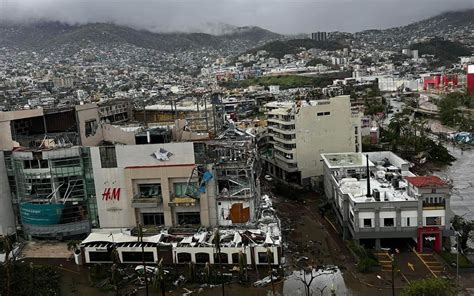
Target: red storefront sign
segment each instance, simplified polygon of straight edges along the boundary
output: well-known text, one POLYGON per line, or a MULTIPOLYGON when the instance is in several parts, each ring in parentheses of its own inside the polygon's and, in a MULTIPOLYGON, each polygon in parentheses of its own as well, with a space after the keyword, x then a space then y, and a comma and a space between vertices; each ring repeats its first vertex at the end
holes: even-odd
POLYGON ((102 200, 108 201, 109 200, 120 200, 120 188, 104 188, 104 192, 102 194, 102 200))
POLYGON ((423 252, 424 246, 427 245, 432 246, 433 251, 437 252, 441 251, 442 245, 442 229, 441 229, 437 227, 419 227, 417 230, 417 251, 419 252, 423 252))

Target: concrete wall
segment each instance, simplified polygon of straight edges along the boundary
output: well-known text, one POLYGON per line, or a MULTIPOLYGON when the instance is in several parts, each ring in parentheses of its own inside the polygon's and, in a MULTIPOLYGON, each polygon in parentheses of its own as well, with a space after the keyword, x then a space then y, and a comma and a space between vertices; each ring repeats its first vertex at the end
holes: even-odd
POLYGON ((7 173, 5 165, 4 155, 3 151, 0 151, 0 235, 5 235, 14 233, 16 231, 15 226, 14 214, 12 206, 11 194, 7 176, 7 173))
POLYGON ((128 145, 132 145, 136 144, 135 138, 135 134, 136 133, 123 131, 121 128, 108 124, 101 124, 100 126, 102 130, 103 136, 103 140, 106 141, 114 143, 118 143, 128 145))
POLYGON ((11 126, 11 122, 9 121, 15 120, 33 117, 43 116, 43 109, 33 109, 31 110, 24 110, 16 111, 0 112, 0 150, 12 150, 15 145, 12 139, 11 126))
POLYGON ((86 104, 84 105, 79 105, 75 106, 76 110, 77 121, 80 140, 83 146, 95 146, 99 144, 103 141, 103 134, 102 130, 99 125, 100 119, 97 104, 86 104), (90 120, 96 120, 97 128, 95 134, 86 137, 86 122, 90 120))
POLYGON ((359 145, 360 150, 360 116, 353 117, 350 108, 350 101, 349 96, 335 97, 330 99, 330 104, 302 107, 295 116, 296 121, 295 125, 296 131, 296 153, 298 161, 298 168, 301 172, 301 178, 303 179, 314 176, 319 176, 323 175, 323 164, 320 153, 351 152, 356 152, 356 143, 355 127, 358 127, 359 145), (320 116, 316 115, 322 112, 330 112, 330 115, 320 116))

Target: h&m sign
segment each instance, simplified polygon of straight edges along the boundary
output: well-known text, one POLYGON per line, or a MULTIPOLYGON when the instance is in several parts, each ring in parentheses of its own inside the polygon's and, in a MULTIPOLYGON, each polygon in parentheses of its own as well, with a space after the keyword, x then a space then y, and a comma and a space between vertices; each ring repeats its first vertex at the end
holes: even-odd
POLYGON ((109 200, 115 200, 119 201, 120 199, 120 192, 121 188, 113 188, 107 187, 109 188, 104 188, 104 190, 102 194, 102 200, 108 201, 109 200))

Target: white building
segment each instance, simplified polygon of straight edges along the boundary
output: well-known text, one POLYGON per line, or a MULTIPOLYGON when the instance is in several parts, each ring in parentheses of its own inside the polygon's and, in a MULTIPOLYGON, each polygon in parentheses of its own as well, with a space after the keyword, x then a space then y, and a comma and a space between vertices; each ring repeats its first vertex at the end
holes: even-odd
POLYGON ((359 153, 337 153, 323 154, 325 175, 324 180, 325 193, 334 208, 337 218, 344 230, 343 234, 345 238, 351 238, 368 247, 393 247, 395 243, 400 243, 416 245, 419 253, 426 249, 441 251, 442 237, 451 235, 449 224, 450 218, 450 185, 436 176, 416 176, 409 171, 410 164, 391 152, 371 152, 366 155, 359 153))
POLYGON ((266 162, 268 173, 280 179, 301 184, 310 184, 313 177, 323 176, 323 166, 320 153, 351 151, 356 152, 361 151, 361 134, 360 130, 361 118, 359 113, 352 113, 349 96, 339 96, 323 100, 288 102, 271 102, 266 104, 268 125, 268 133, 270 137, 270 148, 263 154, 263 158, 266 162))

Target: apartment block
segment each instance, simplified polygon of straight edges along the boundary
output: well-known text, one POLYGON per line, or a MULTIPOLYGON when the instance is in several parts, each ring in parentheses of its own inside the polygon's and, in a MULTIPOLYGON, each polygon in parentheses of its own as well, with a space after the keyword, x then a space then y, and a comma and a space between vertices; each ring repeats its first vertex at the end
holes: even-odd
POLYGON ((328 99, 287 102, 271 102, 266 104, 268 126, 269 148, 263 151, 262 158, 266 164, 266 172, 284 181, 307 185, 314 183, 323 175, 323 163, 320 155, 324 153, 349 151, 354 152, 361 152, 361 117, 359 113, 351 111, 350 96, 337 96, 328 99))

